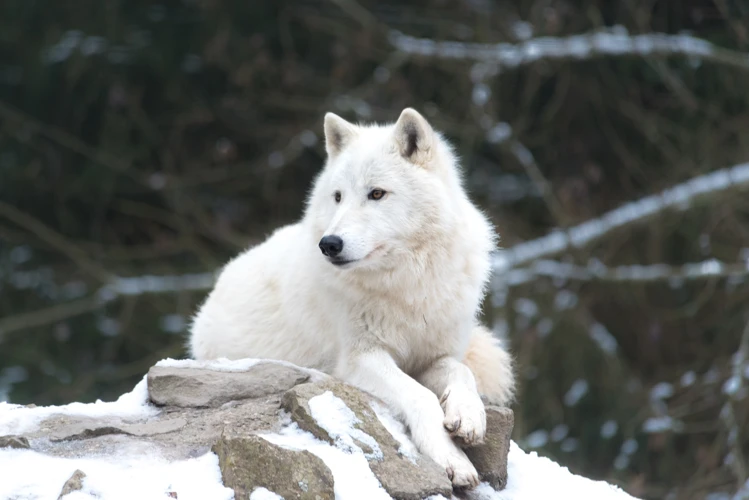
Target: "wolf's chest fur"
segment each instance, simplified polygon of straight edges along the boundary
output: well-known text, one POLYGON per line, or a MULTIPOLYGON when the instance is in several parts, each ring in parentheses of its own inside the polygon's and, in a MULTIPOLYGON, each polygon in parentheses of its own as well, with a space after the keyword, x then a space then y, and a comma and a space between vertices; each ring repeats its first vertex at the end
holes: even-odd
POLYGON ((390 294, 367 295, 349 303, 350 334, 368 343, 373 341, 387 349, 401 368, 410 373, 417 372, 436 359, 447 355, 461 357, 467 345, 474 322, 475 304, 473 298, 477 293, 473 288, 481 287, 464 282, 457 281, 443 284, 437 289, 410 289, 402 295, 399 289, 390 294))

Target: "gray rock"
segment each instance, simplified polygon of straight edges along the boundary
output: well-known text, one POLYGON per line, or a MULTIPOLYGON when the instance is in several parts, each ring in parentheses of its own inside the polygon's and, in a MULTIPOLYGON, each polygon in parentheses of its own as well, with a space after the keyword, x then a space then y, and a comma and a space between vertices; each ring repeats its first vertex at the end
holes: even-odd
POLYGON ((514 425, 514 414, 512 409, 494 406, 486 406, 487 427, 485 440, 483 444, 465 449, 466 454, 478 471, 481 480, 487 482, 496 490, 503 490, 507 483, 507 463, 511 437, 514 425))
POLYGON ((252 398, 257 398, 277 393, 281 393, 300 383, 306 382, 310 377, 309 373, 291 365, 272 362, 261 361, 244 371, 235 372, 196 368, 165 367, 155 366, 149 370, 147 380, 150 399, 156 404, 181 407, 218 407, 228 402, 252 398))
POLYGON ((7 435, 5 436, 0 436, 0 448, 9 448, 26 449, 30 448, 29 442, 27 438, 22 436, 7 435))
MULTIPOLYGON (((302 384, 291 389, 284 394, 282 405, 299 427, 310 432, 321 440, 334 444, 334 440, 315 420, 310 413, 309 400, 329 390, 344 402, 360 421, 355 427, 374 438, 382 451, 383 459, 378 459, 373 456, 368 457, 370 468, 388 494, 399 500, 419 500, 434 495, 442 495, 450 498, 452 491, 452 485, 445 472, 435 463, 425 457, 418 457, 415 464, 399 453, 400 444, 387 430, 378 419, 370 404, 371 397, 351 386, 335 381, 316 384, 302 384)), ((365 454, 372 454, 372 450, 365 443, 357 442, 365 454)))
POLYGON ((294 451, 282 448, 256 435, 239 435, 226 429, 212 449, 218 455, 224 486, 234 489, 236 499, 247 499, 255 488, 263 487, 281 496, 286 500, 331 500, 335 499, 333 475, 321 459, 306 451, 294 451))
POLYGON ((66 422, 47 433, 52 442, 69 441, 87 439, 108 435, 121 434, 135 436, 150 436, 177 431, 185 426, 187 422, 184 418, 178 418, 166 420, 154 420, 138 423, 125 423, 117 419, 96 419, 85 417, 71 417, 62 421, 66 422))
POLYGON ((181 460, 200 456, 208 452, 226 426, 248 434, 256 432, 276 432, 282 425, 279 414, 280 395, 273 395, 262 398, 239 401, 216 408, 195 408, 163 407, 158 415, 133 420, 109 416, 92 418, 87 416, 58 414, 53 415, 42 421, 38 429, 26 434, 36 451, 59 457, 94 456, 116 454, 118 449, 140 446, 155 446, 165 460, 181 460))
MULTIPOLYGON (((424 456, 406 457, 400 453, 401 445, 380 422, 372 406, 376 399, 353 387, 310 370, 272 361, 262 361, 243 372, 229 372, 206 369, 154 367, 149 373, 148 381, 151 399, 162 405, 158 413, 147 417, 89 416, 69 414, 54 414, 43 420, 38 428, 23 435, 0 437, 0 446, 27 448, 30 440, 37 452, 59 457, 110 457, 127 450, 142 449, 171 461, 198 457, 213 450, 219 455, 224 483, 235 491, 237 497, 246 499, 255 488, 264 487, 287 499, 334 498, 332 474, 321 460, 307 452, 284 449, 265 440, 257 434, 279 432, 288 422, 281 413, 288 413, 294 422, 323 441, 336 445, 335 441, 311 416, 309 400, 328 391, 342 400, 360 420, 356 427, 373 438, 382 453, 378 455, 367 443, 357 442, 367 456, 370 468, 388 494, 397 499, 420 500, 433 496, 454 498, 450 481, 442 468, 424 456)), ((466 450, 483 479, 499 490, 507 484, 507 459, 514 416, 509 409, 487 407, 487 437, 484 445, 466 450)), ((367 497, 368 491, 362 491, 362 499, 367 497)))
POLYGON ((63 486, 60 495, 58 496, 58 500, 62 500, 64 496, 65 496, 75 491, 78 491, 82 489, 82 483, 86 476, 86 474, 80 470, 76 470, 63 486))
POLYGON ((142 423, 126 424, 122 425, 120 428, 127 434, 135 436, 151 436, 169 433, 177 431, 186 426, 187 422, 184 418, 179 417, 168 420, 154 420, 142 423))
POLYGON ((104 425, 90 426, 92 427, 74 425, 73 426, 64 428, 59 432, 50 436, 50 440, 54 442, 73 440, 78 440, 89 439, 106 435, 117 434, 125 434, 120 428, 112 426, 104 425))

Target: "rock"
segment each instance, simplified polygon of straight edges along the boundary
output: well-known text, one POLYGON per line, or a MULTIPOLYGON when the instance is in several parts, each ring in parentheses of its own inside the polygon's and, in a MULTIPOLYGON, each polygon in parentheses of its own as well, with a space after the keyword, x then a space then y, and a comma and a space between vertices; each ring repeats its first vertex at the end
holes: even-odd
POLYGON ((185 426, 187 422, 184 418, 178 418, 167 420, 155 420, 139 423, 123 423, 116 419, 95 419, 84 417, 66 419, 65 425, 50 431, 48 435, 51 441, 55 442, 88 439, 107 435, 120 434, 135 436, 150 436, 177 431, 185 426))
POLYGON ((434 495, 443 495, 450 499, 452 492, 452 485, 445 472, 434 462, 423 456, 416 457, 415 463, 410 460, 399 452, 400 444, 387 430, 376 415, 371 404, 371 397, 351 386, 335 381, 330 381, 319 384, 301 384, 286 392, 282 400, 282 405, 299 427, 311 433, 321 440, 334 444, 336 440, 316 422, 310 411, 309 400, 328 391, 340 398, 359 420, 355 427, 374 438, 384 455, 378 459, 367 443, 357 442, 367 456, 370 468, 388 494, 399 500, 419 500, 434 495))
POLYGON ((184 418, 175 418, 168 420, 155 420, 142 423, 126 424, 119 427, 124 433, 135 436, 150 436, 174 432, 179 430, 186 426, 187 422, 184 418))
POLYGON ((120 428, 106 425, 102 425, 100 426, 88 427, 72 426, 64 429, 64 432, 50 437, 50 440, 54 442, 63 441, 89 439, 101 436, 115 434, 125 434, 120 428))
POLYGON ((224 485, 234 490, 235 498, 247 499, 254 489, 262 487, 274 492, 287 500, 331 500, 335 499, 333 475, 322 460, 309 452, 288 450, 275 445, 256 435, 238 435, 226 429, 212 449, 219 456, 219 464, 222 474, 224 485))
POLYGON ((466 454, 478 471, 481 480, 487 482, 496 490, 503 490, 507 483, 507 462, 514 422, 514 414, 512 409, 494 406, 486 406, 487 428, 484 444, 465 449, 466 454))
POLYGON ((0 436, 0 448, 7 448, 26 449, 30 448, 29 442, 27 438, 22 436, 7 435, 5 436, 0 436))
POLYGON ((58 496, 58 500, 62 500, 64 496, 65 496, 75 491, 78 491, 82 489, 82 483, 86 476, 86 474, 80 470, 76 470, 72 475, 65 483, 62 488, 60 495, 58 496))
MULTIPOLYGON (((127 414, 67 411, 51 414, 44 410, 40 424, 22 435, 0 437, 0 447, 28 448, 31 441, 36 452, 56 457, 93 459, 127 454, 134 457, 143 452, 170 461, 200 457, 212 451, 218 455, 224 484, 234 490, 236 498, 246 499, 258 488, 264 488, 287 499, 334 499, 334 479, 326 464, 314 454, 280 447, 260 436, 280 433, 289 423, 287 415, 302 429, 331 445, 343 449, 353 445, 361 448, 373 473, 388 494, 399 500, 421 500, 431 497, 454 498, 451 483, 444 470, 428 458, 407 450, 413 446, 401 441, 403 436, 389 433, 390 423, 379 420, 385 405, 370 395, 340 381, 287 363, 264 360, 241 372, 222 371, 205 366, 153 367, 148 374, 149 397, 161 406, 158 412, 145 412, 131 416, 127 414), (336 418, 336 411, 345 413, 330 433, 313 417, 317 402, 326 411, 319 420, 328 428, 327 418, 336 418)), ((510 410, 488 406, 486 444, 466 450, 483 480, 500 490, 507 484, 507 458, 514 417, 510 410)), ((183 496, 181 491, 169 489, 164 494, 183 496)), ((370 491, 361 491, 361 498, 367 498, 370 491)), ((75 487, 75 474, 69 483, 75 487)))
POLYGON ((221 371, 202 368, 190 368, 154 366, 149 370, 147 379, 150 398, 155 404, 182 407, 217 407, 231 401, 262 397, 270 394, 281 393, 300 383, 306 382, 310 376, 307 372, 292 365, 267 361, 261 361, 244 371, 221 371))

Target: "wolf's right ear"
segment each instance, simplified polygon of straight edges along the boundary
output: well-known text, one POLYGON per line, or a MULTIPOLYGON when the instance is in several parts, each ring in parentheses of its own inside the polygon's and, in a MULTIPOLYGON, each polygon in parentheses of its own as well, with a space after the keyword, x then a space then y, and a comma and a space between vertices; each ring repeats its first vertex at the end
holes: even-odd
POLYGON ((325 116, 324 121, 324 128, 327 154, 331 158, 336 157, 356 133, 355 126, 332 112, 328 112, 325 116))

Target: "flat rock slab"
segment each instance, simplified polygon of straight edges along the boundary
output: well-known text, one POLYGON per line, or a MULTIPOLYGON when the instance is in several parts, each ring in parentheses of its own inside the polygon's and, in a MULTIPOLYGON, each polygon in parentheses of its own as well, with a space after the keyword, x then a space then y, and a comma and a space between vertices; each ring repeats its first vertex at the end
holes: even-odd
POLYGON ((359 420, 355 427, 374 438, 383 454, 381 458, 377 458, 367 443, 357 442, 367 457, 370 468, 388 494, 397 500, 419 500, 435 495, 442 495, 450 499, 452 492, 452 485, 444 470, 428 458, 421 456, 410 458, 400 454, 400 444, 383 425, 372 408, 369 396, 351 386, 335 381, 316 384, 301 384, 286 392, 282 401, 282 405, 299 427, 311 433, 321 440, 334 444, 335 440, 328 432, 317 423, 310 410, 309 400, 328 391, 343 401, 359 420))
POLYGON ((310 377, 309 373, 292 365, 261 361, 242 371, 224 371, 202 368, 172 367, 154 366, 149 370, 147 380, 150 400, 157 405, 183 407, 218 407, 228 402, 262 397, 277 393, 282 393, 298 384, 308 381, 310 377))
MULTIPOLYGON (((133 436, 152 436, 177 431, 186 426, 187 422, 184 418, 176 418, 168 420, 158 420, 154 419, 146 422, 134 423, 126 423, 116 419, 97 419, 82 417, 65 418, 46 434, 52 442, 88 439, 107 435, 118 434, 133 436)), ((51 422, 45 422, 49 427, 51 422)))
POLYGON ((507 483, 507 463, 512 431, 514 426, 514 414, 512 409, 494 406, 486 406, 487 429, 484 443, 464 450, 469 458, 476 468, 482 481, 488 482, 496 490, 503 490, 507 483))
POLYGON ((240 435, 226 429, 212 449, 218 456, 224 485, 234 490, 236 499, 247 499, 256 488, 264 488, 279 495, 286 500, 335 500, 334 481, 331 471, 321 459, 307 451, 295 451, 282 448, 256 435, 240 435))

